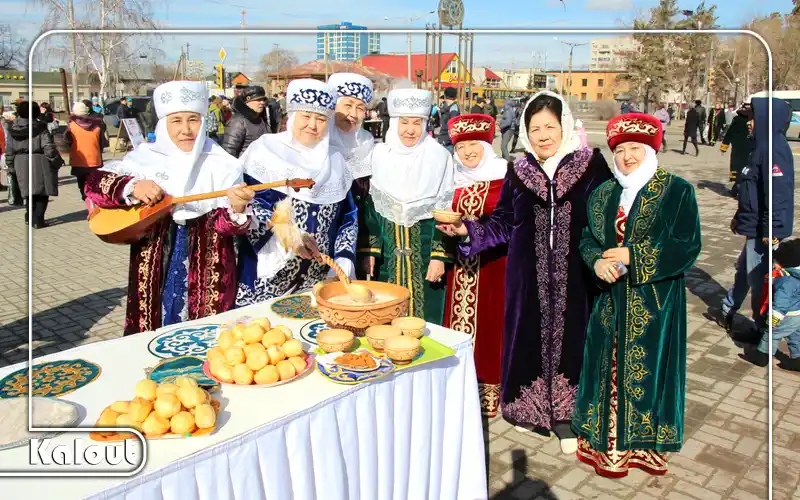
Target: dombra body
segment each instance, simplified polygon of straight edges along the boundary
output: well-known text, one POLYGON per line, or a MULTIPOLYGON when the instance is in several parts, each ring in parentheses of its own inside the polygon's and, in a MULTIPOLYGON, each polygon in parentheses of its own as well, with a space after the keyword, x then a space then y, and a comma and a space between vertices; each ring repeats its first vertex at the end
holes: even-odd
MULTIPOLYGON (((177 198, 167 195, 153 205, 140 205, 110 208, 94 208, 90 213, 88 218, 91 231, 105 242, 115 244, 130 244, 140 240, 147 234, 152 226, 171 213, 177 204, 210 199, 226 196, 227 190, 221 190, 208 193, 192 195, 177 198)), ((288 179, 269 183, 247 186, 252 190, 257 191, 284 186, 292 188, 297 191, 301 188, 311 188, 316 183, 311 179, 288 179)))

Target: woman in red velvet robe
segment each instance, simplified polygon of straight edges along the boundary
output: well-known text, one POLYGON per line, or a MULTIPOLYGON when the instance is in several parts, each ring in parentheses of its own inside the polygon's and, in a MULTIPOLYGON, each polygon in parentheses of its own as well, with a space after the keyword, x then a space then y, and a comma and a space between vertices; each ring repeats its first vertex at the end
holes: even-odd
MULTIPOLYGON (((458 256, 453 268, 448 273, 444 326, 472 336, 482 411, 485 416, 495 417, 500 397, 504 302, 504 288, 507 246, 501 245, 486 252, 470 257, 458 256)), ((488 115, 468 114, 453 118, 448 125, 448 131, 455 148, 456 170, 454 180, 456 189, 452 209, 468 220, 482 220, 492 213, 498 202, 508 166, 507 161, 496 155, 491 145, 495 129, 495 120, 488 115)))
POLYGON ((234 236, 246 234, 251 218, 243 212, 255 194, 241 183, 242 173, 237 161, 206 137, 207 90, 198 82, 174 81, 158 86, 153 97, 159 119, 156 129, 156 143, 139 145, 120 162, 111 163, 91 174, 86 181, 85 192, 90 207, 114 208, 138 204, 154 204, 166 194, 178 196, 228 189, 227 197, 178 205, 170 216, 152 226, 149 233, 131 247, 125 335, 154 330, 163 326, 204 317, 227 311, 234 306, 237 282, 234 236))

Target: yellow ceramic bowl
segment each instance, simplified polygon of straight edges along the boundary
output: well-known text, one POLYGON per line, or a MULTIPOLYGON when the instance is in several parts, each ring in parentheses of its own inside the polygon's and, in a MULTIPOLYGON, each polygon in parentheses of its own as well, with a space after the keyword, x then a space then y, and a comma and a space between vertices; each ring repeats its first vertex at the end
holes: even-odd
POLYGON ((400 329, 403 335, 408 335, 417 338, 421 338, 424 332, 426 323, 424 319, 416 317, 400 317, 392 321, 392 325, 400 329))
POLYGON ((407 335, 402 335, 386 339, 385 344, 385 351, 389 358, 396 364, 408 364, 420 353, 420 340, 414 337, 407 335))
POLYGON ((384 350, 385 341, 389 338, 402 335, 402 332, 397 328, 391 325, 375 325, 377 326, 372 326, 366 329, 366 336, 369 343, 373 349, 379 352, 383 352, 384 350))
POLYGON ((327 353, 336 352, 343 352, 349 349, 354 344, 354 333, 345 329, 331 329, 322 331, 318 334, 317 341, 319 347, 327 353))
POLYGON ((461 214, 456 212, 444 210, 432 210, 432 214, 434 219, 438 222, 445 224, 456 224, 461 220, 462 216, 461 214))

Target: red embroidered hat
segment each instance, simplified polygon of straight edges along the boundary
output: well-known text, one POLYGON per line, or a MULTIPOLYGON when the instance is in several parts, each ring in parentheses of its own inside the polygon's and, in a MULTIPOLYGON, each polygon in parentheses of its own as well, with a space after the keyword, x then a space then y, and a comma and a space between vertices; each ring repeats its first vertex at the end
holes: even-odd
POLYGON ((609 147, 613 150, 618 145, 625 142, 637 142, 649 145, 657 152, 662 144, 663 132, 663 128, 659 119, 651 115, 640 113, 628 113, 616 117, 609 121, 607 128, 607 139, 609 147))
POLYGON ((454 145, 461 141, 472 140, 484 141, 490 144, 494 141, 495 119, 490 116, 482 114, 466 114, 452 118, 448 123, 448 133, 454 145))

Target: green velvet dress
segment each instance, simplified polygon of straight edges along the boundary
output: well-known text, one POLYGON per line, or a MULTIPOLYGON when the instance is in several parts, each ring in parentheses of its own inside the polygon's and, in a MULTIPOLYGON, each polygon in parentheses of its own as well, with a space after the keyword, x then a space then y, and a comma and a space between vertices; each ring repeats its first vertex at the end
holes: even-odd
POLYGON ((693 186, 682 179, 660 168, 637 195, 622 229, 617 226, 621 187, 615 180, 607 181, 591 194, 588 205, 589 226, 584 231, 580 246, 584 261, 592 269, 604 250, 620 246, 628 247, 631 255, 629 272, 612 285, 601 281, 602 293, 595 301, 588 327, 578 394, 572 426, 580 438, 578 457, 586 451, 612 458, 603 470, 593 463, 600 474, 616 477, 645 462, 641 457, 659 457, 661 453, 679 451, 683 440, 687 333, 685 272, 692 267, 701 249, 701 235, 698 209, 693 186), (617 382, 612 392, 612 379, 617 382))
POLYGON ((432 218, 421 220, 409 227, 394 223, 376 211, 371 195, 367 195, 363 201, 363 209, 360 214, 361 227, 357 252, 359 257, 368 256, 376 257, 374 274, 379 281, 396 284, 408 288, 411 293, 409 315, 422 318, 431 323, 442 325, 444 317, 446 279, 431 284, 426 279, 429 262, 436 259, 450 264, 453 258, 452 249, 446 252, 443 242, 443 233, 435 229, 436 222, 432 218))

